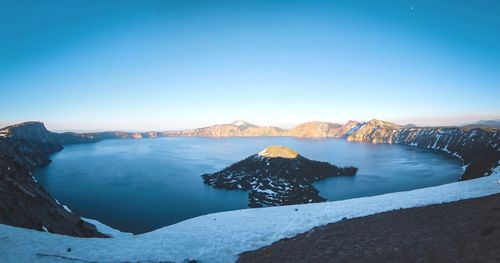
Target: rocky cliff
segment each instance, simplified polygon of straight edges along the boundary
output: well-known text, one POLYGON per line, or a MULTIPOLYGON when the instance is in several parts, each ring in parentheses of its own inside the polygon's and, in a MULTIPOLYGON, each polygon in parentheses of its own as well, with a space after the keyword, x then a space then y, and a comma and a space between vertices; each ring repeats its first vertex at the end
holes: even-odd
POLYGON ((47 131, 42 123, 36 122, 30 122, 6 127, 0 131, 0 223, 56 233, 84 237, 106 237, 96 230, 95 226, 85 222, 75 215, 69 212, 53 198, 38 184, 32 176, 33 169, 39 166, 47 165, 50 161, 48 157, 52 152, 60 151, 63 147, 59 140, 77 142, 89 141, 79 137, 73 138, 68 134, 61 135, 47 131))
MULTIPOLYGON (((349 121, 344 125, 320 122, 310 122, 299 125, 287 131, 273 126, 261 127, 242 121, 237 121, 230 124, 216 125, 198 129, 170 132, 140 132, 53 133, 47 130, 41 122, 28 122, 7 127, 0 129, 0 223, 77 236, 102 236, 94 227, 67 211, 59 204, 40 186, 35 182, 31 174, 36 167, 46 165, 50 162, 49 154, 60 151, 64 144, 89 143, 107 139, 152 138, 166 136, 198 136, 217 137, 240 136, 286 136, 322 138, 326 137, 343 138, 349 141, 372 143, 393 143, 444 151, 461 159, 464 165, 464 173, 460 179, 465 180, 490 175, 492 170, 499 165, 500 155, 500 137, 498 128, 472 126, 460 127, 426 127, 402 126, 378 120, 372 120, 364 123, 349 121)), ((268 156, 254 155, 227 170, 204 177, 205 182, 215 187, 250 190, 250 205, 255 206, 310 202, 322 201, 321 197, 317 195, 317 191, 309 183, 314 177, 301 181, 300 186, 295 186, 287 181, 287 172, 283 172, 275 184, 268 180, 260 181, 257 185, 248 181, 256 172, 248 171, 249 177, 238 177, 236 183, 222 183, 226 177, 235 175, 231 169, 272 164, 282 168, 291 164, 283 158, 274 159, 268 156), (237 184, 239 179, 243 184, 237 184)), ((306 163, 299 154, 297 163, 306 163)), ((292 172, 285 169, 277 168, 271 171, 278 170, 292 172)), ((265 177, 270 178, 268 173, 264 171, 265 177)))
POLYGON ((269 136, 288 136, 304 138, 344 138, 349 141, 372 143, 393 143, 433 149, 444 151, 461 159, 466 170, 460 180, 470 179, 488 175, 498 165, 499 157, 499 129, 492 127, 467 126, 463 127, 417 127, 413 125, 402 126, 388 122, 374 119, 363 123, 351 120, 343 125, 326 122, 309 122, 301 124, 289 130, 271 126, 257 126, 244 121, 238 121, 228 124, 223 124, 190 130, 141 133, 109 132, 99 133, 73 134, 66 141, 74 144, 75 138, 81 141, 88 141, 115 138, 144 138, 166 136, 230 137, 269 136))
POLYGON ((323 197, 319 196, 319 191, 312 186, 313 182, 327 177, 347 175, 345 176, 354 176, 358 168, 352 167, 338 167, 329 163, 310 160, 283 146, 271 146, 262 151, 232 165, 216 173, 202 175, 203 180, 207 184, 217 188, 232 190, 249 190, 249 206, 253 207, 285 205, 319 202, 326 201, 323 197))
POLYGON ((352 120, 343 125, 325 122, 309 122, 301 124, 289 130, 282 129, 275 127, 262 127, 240 121, 229 124, 215 125, 198 129, 173 132, 163 132, 160 136, 191 136, 214 137, 249 136, 288 136, 306 138, 323 138, 327 137, 340 138, 355 142, 401 144, 444 151, 461 159, 464 165, 465 170, 461 180, 471 179, 487 175, 498 165, 500 140, 499 129, 479 127, 417 127, 413 125, 402 126, 388 122, 375 119, 362 123, 352 120))
POLYGON ((464 180, 476 178, 489 175, 494 168, 498 166, 500 158, 500 139, 499 130, 495 129, 444 127, 414 127, 406 128, 390 123, 377 120, 372 120, 363 124, 354 132, 346 137, 348 141, 352 141, 374 143, 393 143, 438 150, 446 152, 461 159, 463 163, 465 171, 460 180, 464 180))
POLYGON ((349 120, 347 123, 335 129, 330 129, 330 130, 327 137, 342 138, 344 138, 349 135, 355 132, 360 128, 362 124, 359 122, 353 120, 349 120))
POLYGON ((162 136, 186 136, 209 137, 244 137, 267 136, 281 136, 284 130, 280 128, 271 126, 263 126, 265 127, 258 126, 242 121, 236 121, 229 124, 220 124, 191 130, 173 131, 166 131, 161 133, 162 136))
POLYGON ((161 133, 162 136, 186 136, 209 137, 246 137, 269 136, 286 136, 308 138, 315 138, 336 137, 342 129, 349 129, 351 122, 345 125, 326 122, 308 122, 298 125, 291 129, 287 130, 272 126, 258 126, 242 121, 236 121, 229 124, 219 124, 197 129, 177 131, 166 131, 161 133))
POLYGON ((307 138, 319 138, 332 137, 332 135, 337 133, 337 131, 344 125, 333 123, 325 122, 321 122, 315 121, 317 122, 307 122, 299 125, 295 127, 290 130, 282 132, 282 136, 304 137, 307 138))
POLYGON ((348 141, 354 141, 376 143, 392 143, 396 135, 397 137, 397 132, 401 126, 387 122, 374 119, 361 125, 356 131, 350 134, 346 137, 348 141))

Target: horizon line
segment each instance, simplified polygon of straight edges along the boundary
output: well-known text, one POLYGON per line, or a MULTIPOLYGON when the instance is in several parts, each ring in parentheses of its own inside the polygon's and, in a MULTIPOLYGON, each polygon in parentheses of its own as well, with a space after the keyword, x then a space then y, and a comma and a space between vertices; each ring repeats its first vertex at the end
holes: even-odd
MULTIPOLYGON (((249 124, 255 125, 259 127, 274 127, 286 130, 288 130, 303 124, 316 122, 343 125, 350 121, 355 121, 361 123, 365 123, 373 120, 377 120, 392 123, 401 126, 415 125, 417 127, 462 127, 475 124, 479 121, 500 121, 500 115, 498 116, 494 115, 495 117, 483 119, 478 119, 475 121, 469 121, 456 122, 453 124, 442 124, 430 125, 432 124, 419 125, 409 122, 405 124, 399 124, 402 123, 390 120, 386 120, 379 118, 373 118, 366 120, 358 121, 360 120, 350 119, 343 122, 327 121, 315 120, 299 122, 287 125, 261 125, 251 121, 247 121, 240 119, 229 122, 222 122, 205 125, 200 125, 191 127, 177 128, 146 129, 115 128, 101 128, 93 129, 91 128, 87 129, 83 128, 68 129, 62 128, 48 129, 48 130, 61 133, 62 132, 88 133, 97 132, 127 132, 131 133, 136 132, 136 133, 149 132, 165 132, 189 130, 208 127, 216 125, 230 125, 236 122, 242 121, 249 124)), ((28 120, 24 121, 15 122, 9 121, 6 122, 0 121, 0 129, 13 125, 30 122, 38 122, 43 123, 47 128, 47 123, 45 121, 28 120)))

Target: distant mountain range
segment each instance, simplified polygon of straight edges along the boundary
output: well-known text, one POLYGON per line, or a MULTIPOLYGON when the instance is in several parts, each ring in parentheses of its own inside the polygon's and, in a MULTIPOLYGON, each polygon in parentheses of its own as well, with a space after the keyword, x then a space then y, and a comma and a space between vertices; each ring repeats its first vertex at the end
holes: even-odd
MULTIPOLYGON (((272 126, 258 126, 241 120, 226 124, 219 124, 201 128, 177 131, 123 132, 118 131, 108 132, 76 133, 56 133, 47 131, 42 122, 28 122, 10 126, 0 129, 0 137, 12 137, 30 140, 34 138, 43 138, 43 142, 62 145, 67 144, 96 142, 101 140, 120 138, 124 139, 135 138, 133 139, 180 136, 218 137, 287 136, 303 138, 340 138, 355 142, 400 144, 440 150, 460 158, 464 165, 465 173, 461 178, 462 180, 474 178, 490 174, 492 169, 497 166, 500 159, 500 128, 479 126, 449 127, 416 127, 412 125, 401 126, 396 124, 375 119, 365 122, 360 122, 352 120, 343 125, 341 124, 317 121, 304 123, 287 130, 272 126)), ((486 124, 493 124, 489 120, 486 124)))
POLYGON ((322 122, 317 121, 304 123, 287 130, 272 126, 258 126, 241 120, 226 124, 219 124, 206 127, 188 130, 138 133, 112 132, 74 134, 66 133, 60 135, 66 143, 79 142, 83 140, 99 140, 111 138, 143 138, 181 136, 216 137, 246 137, 269 136, 286 136, 304 138, 340 138, 355 142, 400 144, 440 150, 460 158, 464 162, 465 171, 460 180, 470 179, 490 174, 500 159, 500 137, 498 128, 469 126, 463 127, 417 127, 413 125, 402 126, 382 120, 373 119, 367 122, 349 121, 344 125, 336 123, 322 122))
POLYGON ((474 127, 493 128, 500 128, 500 119, 494 119, 492 120, 481 120, 472 124, 464 125, 464 127, 474 127))
MULTIPOLYGON (((336 138, 345 138, 356 132, 362 127, 364 131, 368 130, 372 127, 381 127, 392 130, 403 128, 401 129, 420 128, 412 124, 402 126, 389 122, 373 119, 367 122, 360 122, 351 120, 344 124, 317 121, 302 123, 288 130, 273 126, 258 126, 241 120, 233 122, 229 124, 219 124, 206 127, 188 130, 156 132, 154 136, 187 136, 210 137, 241 137, 264 136, 284 136, 308 138, 325 138, 329 137, 336 138)), ((491 120, 487 121, 480 121, 474 124, 455 128, 460 128, 469 129, 473 128, 494 129, 500 129, 500 120, 491 120)), ((149 137, 146 133, 135 133, 135 137, 149 137)), ((350 141, 355 141, 359 140, 359 136, 353 135, 350 141)), ((424 127, 437 129, 444 128, 454 128, 452 127, 424 127)), ((376 141, 371 142, 376 144, 376 141)))
POLYGON ((273 126, 259 126, 243 121, 237 121, 229 124, 221 124, 190 130, 160 132, 161 136, 190 136, 213 137, 243 137, 266 136, 281 136, 304 137, 315 138, 338 137, 351 128, 361 124, 352 120, 345 125, 335 123, 323 122, 306 122, 288 130, 273 126), (350 127, 347 130, 346 125, 350 127))
MULTIPOLYGON (((196 137, 248 137, 271 136, 285 136, 307 138, 346 138, 350 141, 365 141, 368 139, 363 135, 376 127, 383 129, 378 131, 384 139, 373 138, 370 143, 387 143, 389 138, 384 138, 388 135, 385 132, 402 129, 469 129, 480 128, 488 130, 496 130, 500 129, 500 120, 493 120, 481 121, 471 124, 459 127, 419 127, 411 124, 403 126, 381 120, 373 119, 367 122, 360 122, 351 120, 344 124, 317 121, 302 123, 290 129, 284 129, 274 126, 260 126, 240 120, 227 124, 218 124, 200 128, 174 131, 125 132, 121 131, 91 132, 75 133, 76 132, 52 133, 51 137, 57 137, 59 142, 65 144, 89 142, 116 138, 131 139, 181 136, 196 137)), ((25 122, 27 123, 17 124, 0 129, 0 137, 7 133, 11 129, 23 124, 38 123, 40 122, 25 122)))

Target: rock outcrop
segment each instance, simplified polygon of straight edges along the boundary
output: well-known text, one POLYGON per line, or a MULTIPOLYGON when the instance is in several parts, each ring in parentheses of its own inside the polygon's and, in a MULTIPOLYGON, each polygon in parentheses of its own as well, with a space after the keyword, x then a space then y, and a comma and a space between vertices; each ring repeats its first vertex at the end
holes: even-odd
POLYGON ((36 122, 30 122, 6 127, 0 131, 0 223, 56 233, 82 237, 106 237, 97 231, 95 226, 84 221, 68 211, 53 198, 38 184, 32 176, 33 169, 39 166, 47 165, 50 161, 48 157, 52 152, 60 151, 63 147, 58 140, 86 141, 88 139, 75 138, 70 140, 70 134, 60 135, 47 131, 42 123, 36 122))
POLYGON ((265 127, 258 126, 242 121, 236 121, 230 124, 222 124, 214 125, 207 127, 190 130, 176 131, 169 131, 161 132, 162 136, 184 136, 207 137, 246 137, 269 136, 281 136, 284 130, 280 128, 271 126, 263 126, 265 127))
POLYGON ((165 136, 231 137, 268 136, 288 136, 306 138, 344 138, 349 141, 355 142, 401 144, 444 151, 461 159, 465 168, 464 173, 459 180, 465 180, 488 175, 499 163, 500 141, 499 129, 492 127, 473 126, 455 127, 417 127, 413 125, 402 126, 384 121, 374 119, 363 123, 352 120, 343 125, 325 122, 309 122, 301 124, 289 130, 286 130, 271 126, 263 127, 254 125, 244 121, 236 121, 230 124, 213 125, 208 127, 190 130, 167 132, 130 133, 122 132, 111 132, 74 134, 59 134, 58 140, 64 144, 84 142, 115 138, 145 138, 165 136))
MULTIPOLYGON (((33 169, 50 163, 49 154, 62 150, 65 144, 90 143, 108 139, 129 139, 152 138, 166 136, 195 136, 212 137, 249 136, 287 136, 321 138, 344 138, 349 141, 372 143, 392 143, 439 150, 460 158, 464 166, 464 173, 459 180, 464 180, 487 176, 500 164, 500 129, 493 127, 474 126, 456 127, 416 127, 412 125, 402 126, 379 120, 372 120, 364 123, 349 121, 344 125, 322 122, 312 122, 299 125, 289 131, 272 126, 262 127, 242 121, 190 130, 159 132, 125 132, 55 133, 48 131, 41 122, 28 122, 10 126, 0 129, 0 223, 77 236, 103 236, 94 227, 67 211, 50 196, 31 176, 33 169)), ((324 200, 310 183, 326 176, 345 175, 352 174, 354 168, 346 169, 323 163, 309 160, 299 155, 289 159, 282 153, 277 153, 277 157, 255 154, 219 172, 203 176, 205 183, 220 188, 249 190, 249 205, 254 206, 317 202, 324 200), (297 169, 304 171, 298 175, 297 169)))
POLYGON ((394 124, 387 122, 374 119, 360 126, 357 130, 346 137, 348 141, 353 141, 375 143, 392 143, 400 127, 399 125, 394 124))
POLYGON ((407 129, 400 129, 394 143, 410 145, 425 148, 429 148, 444 151, 461 159, 465 168, 464 173, 459 180, 465 180, 490 175, 494 168, 498 166, 500 158, 500 136, 498 131, 492 131, 476 128, 472 129, 462 128, 411 128, 407 129))
POLYGON ((381 120, 375 119, 362 123, 352 120, 343 125, 325 122, 309 122, 301 124, 289 130, 285 130, 275 127, 261 127, 241 121, 237 121, 229 124, 216 125, 198 129, 173 132, 162 132, 161 136, 191 136, 214 137, 249 136, 288 136, 305 138, 344 138, 348 141, 355 142, 401 144, 444 151, 461 159, 465 168, 464 173, 459 180, 465 180, 488 175, 499 163, 500 142, 499 129, 492 127, 467 126, 463 127, 417 127, 413 125, 402 126, 381 120))
POLYGON ((393 143, 438 150, 446 152, 461 159, 465 170, 460 180, 464 180, 476 178, 489 175, 498 166, 500 158, 500 139, 499 130, 492 129, 470 128, 446 127, 414 127, 406 128, 390 123, 377 120, 371 120, 363 125, 356 131, 346 137, 348 141, 366 142, 373 143, 393 143))
POLYGON ((285 136, 307 138, 341 137, 345 133, 349 132, 353 128, 360 124, 356 122, 351 121, 344 125, 326 122, 308 122, 298 125, 291 129, 287 130, 272 126, 258 126, 242 121, 236 121, 229 124, 219 124, 206 127, 188 130, 174 131, 169 131, 161 132, 161 136, 183 136, 206 137, 248 137, 271 136, 285 136))
POLYGON ((324 138, 336 133, 342 126, 341 124, 332 123, 326 122, 321 122, 315 121, 317 122, 307 122, 299 125, 295 127, 290 130, 282 132, 282 135, 287 136, 299 137, 310 138, 324 138))
POLYGON ((310 160, 300 155, 291 149, 281 146, 271 146, 262 151, 232 165, 216 173, 201 175, 205 183, 216 188, 232 190, 249 190, 249 207, 255 207, 300 204, 326 201, 323 197, 319 196, 319 191, 311 185, 314 181, 333 176, 354 176, 358 169, 354 167, 338 167, 329 163, 310 160))
POLYGON ((328 137, 340 138, 344 138, 355 132, 361 127, 362 123, 353 120, 349 120, 346 124, 336 129, 331 129, 329 132, 328 137))

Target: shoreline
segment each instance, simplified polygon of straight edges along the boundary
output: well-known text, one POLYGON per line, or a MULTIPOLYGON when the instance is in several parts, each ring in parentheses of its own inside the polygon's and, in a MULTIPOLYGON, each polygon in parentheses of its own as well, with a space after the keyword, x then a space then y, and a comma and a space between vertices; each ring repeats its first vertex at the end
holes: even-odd
POLYGON ((269 245, 283 238, 290 238, 318 226, 340 221, 344 218, 356 218, 387 211, 445 203, 500 193, 500 169, 497 168, 491 176, 433 187, 348 200, 302 205, 281 206, 257 209, 247 209, 224 212, 197 217, 147 233, 130 237, 122 237, 102 239, 69 237, 4 225, 0 225, 0 236, 6 236, 8 241, 4 247, 6 262, 31 262, 40 258, 37 254, 42 253, 65 256, 68 246, 72 248, 71 256, 88 261, 135 261, 146 260, 158 261, 165 260, 180 262, 186 259, 193 259, 203 261, 234 262, 240 253, 269 245), (34 245, 25 248, 21 245, 27 243, 34 245), (21 254, 17 248, 23 247, 21 254))
MULTIPOLYGON (((92 143, 108 139, 138 138, 135 134, 120 132, 110 132, 78 134, 74 133, 56 133, 48 131, 42 122, 28 122, 10 126, 0 129, 0 142, 2 146, 0 150, 4 156, 5 168, 11 175, 5 180, 0 180, 0 187, 18 199, 22 199, 25 206, 30 208, 19 211, 20 216, 10 216, 8 210, 3 211, 4 216, 0 222, 40 230, 47 229, 52 232, 69 234, 81 236, 100 236, 90 225, 81 226, 82 222, 78 221, 75 215, 66 211, 62 206, 56 204, 50 196, 33 178, 31 174, 36 167, 46 165, 50 163, 49 155, 61 151, 64 145, 83 143, 92 143), (43 205, 30 201, 33 196, 44 201, 43 205), (47 209, 57 210, 56 213, 46 214, 47 209), (71 221, 63 220, 54 214, 59 214, 71 221), (13 170, 14 166, 23 168, 13 170), (34 215, 33 210, 40 211, 34 215)), ((351 141, 379 144, 396 144, 438 150, 462 159, 462 163, 466 168, 459 181, 482 177, 490 175, 497 166, 500 158, 500 138, 498 130, 487 130, 476 128, 407 128, 374 119, 368 122, 360 123, 351 121, 342 126, 333 126, 327 123, 306 123, 293 129, 298 132, 295 137, 305 137, 309 138, 311 134, 327 135, 319 137, 335 137, 351 141)), ((245 128, 229 124, 212 126, 193 130, 202 132, 211 132, 228 129, 246 133, 250 129, 267 129, 263 127, 253 126, 245 128)), ((16 207, 16 200, 5 199, 4 207, 16 207)), ((158 137, 156 132, 147 132, 147 137, 158 137)), ((190 134, 175 134, 185 138, 190 134)))

